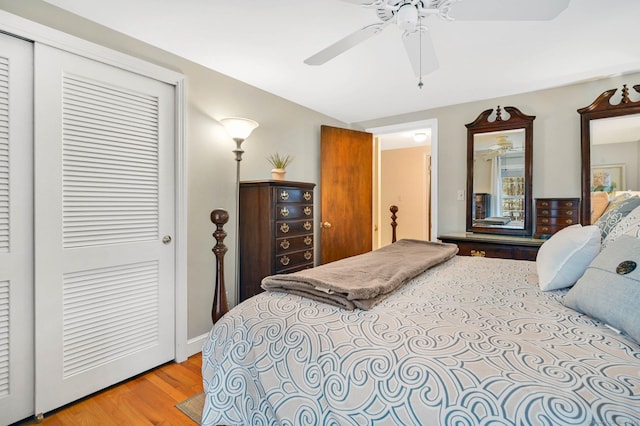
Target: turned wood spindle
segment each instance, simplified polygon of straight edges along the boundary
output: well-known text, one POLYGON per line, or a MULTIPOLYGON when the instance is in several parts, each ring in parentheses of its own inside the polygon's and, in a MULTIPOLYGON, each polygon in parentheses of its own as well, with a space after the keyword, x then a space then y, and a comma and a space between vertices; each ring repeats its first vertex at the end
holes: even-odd
POLYGON ((216 277, 213 302, 211 315, 214 324, 229 310, 228 305, 225 287, 224 274, 224 256, 228 250, 223 241, 227 234, 222 227, 229 221, 229 215, 227 211, 223 209, 214 209, 211 213, 211 221, 216 225, 216 229, 212 235, 216 239, 217 243, 212 250, 216 257, 216 277))
POLYGON ((391 220, 392 234, 392 243, 396 243, 396 230, 397 224, 396 220, 397 218, 396 214, 398 211, 398 207, 394 205, 390 206, 390 212, 392 213, 391 217, 392 221, 391 220))

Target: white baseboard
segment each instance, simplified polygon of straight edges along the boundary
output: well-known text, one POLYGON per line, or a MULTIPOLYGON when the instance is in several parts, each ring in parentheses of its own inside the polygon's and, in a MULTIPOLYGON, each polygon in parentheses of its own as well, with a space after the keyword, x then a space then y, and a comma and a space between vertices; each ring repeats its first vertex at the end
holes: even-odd
POLYGON ((202 347, 205 341, 208 337, 209 333, 204 334, 187 340, 187 356, 189 357, 202 351, 202 347))

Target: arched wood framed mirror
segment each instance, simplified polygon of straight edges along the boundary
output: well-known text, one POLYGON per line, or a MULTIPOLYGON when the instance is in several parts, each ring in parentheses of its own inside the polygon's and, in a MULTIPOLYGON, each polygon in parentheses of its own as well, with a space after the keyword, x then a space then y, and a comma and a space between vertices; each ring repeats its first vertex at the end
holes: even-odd
MULTIPOLYGON (((590 105, 577 110, 581 115, 581 165, 582 169, 581 184, 581 224, 586 225, 591 223, 591 192, 608 191, 610 198, 617 191, 627 190, 640 191, 640 101, 631 101, 627 85, 623 85, 620 100, 616 105, 611 102, 618 89, 611 89, 604 92, 590 105)), ((636 92, 640 94, 640 84, 632 87, 636 92)))
POLYGON ((536 117, 524 114, 516 108, 511 106, 504 107, 504 111, 508 114, 508 118, 504 119, 499 105, 495 111, 495 119, 490 121, 494 109, 484 110, 472 123, 467 124, 467 213, 466 230, 475 232, 510 235, 532 235, 532 163, 533 121, 536 117))

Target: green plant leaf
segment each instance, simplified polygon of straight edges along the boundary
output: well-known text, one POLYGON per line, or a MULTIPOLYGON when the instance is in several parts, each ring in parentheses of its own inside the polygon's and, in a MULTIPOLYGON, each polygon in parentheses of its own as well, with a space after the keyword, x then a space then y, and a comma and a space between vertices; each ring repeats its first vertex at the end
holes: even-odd
POLYGON ((277 152, 269 155, 267 159, 275 168, 280 169, 284 169, 292 162, 294 157, 289 155, 281 155, 277 152))

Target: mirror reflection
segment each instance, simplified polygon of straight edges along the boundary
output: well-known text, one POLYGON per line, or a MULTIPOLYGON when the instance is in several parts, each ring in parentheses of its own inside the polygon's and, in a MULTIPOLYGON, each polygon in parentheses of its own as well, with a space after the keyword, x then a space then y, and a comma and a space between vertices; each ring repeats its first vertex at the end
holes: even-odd
POLYGON ((523 236, 531 235, 532 225, 532 169, 533 123, 535 116, 526 115, 513 106, 507 106, 502 109, 498 106, 495 110, 491 109, 485 110, 471 123, 465 125, 467 129, 467 211, 466 231, 523 236))
POLYGON ((499 227, 509 229, 524 229, 525 161, 525 129, 516 129, 514 130, 474 134, 474 144, 473 195, 472 222, 474 227, 499 227))
POLYGON ((591 145, 591 171, 590 188, 591 192, 603 191, 608 193, 609 197, 615 196, 618 191, 640 191, 640 114, 626 116, 599 119, 590 121, 591 145))

